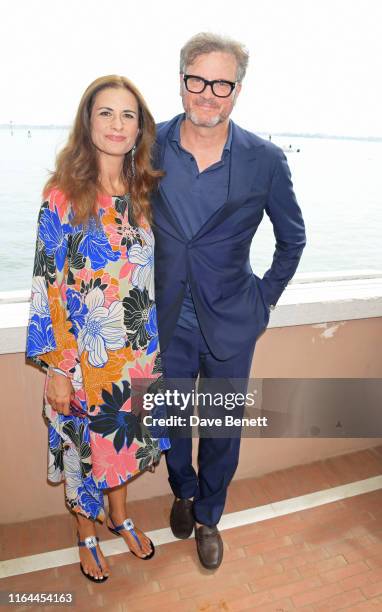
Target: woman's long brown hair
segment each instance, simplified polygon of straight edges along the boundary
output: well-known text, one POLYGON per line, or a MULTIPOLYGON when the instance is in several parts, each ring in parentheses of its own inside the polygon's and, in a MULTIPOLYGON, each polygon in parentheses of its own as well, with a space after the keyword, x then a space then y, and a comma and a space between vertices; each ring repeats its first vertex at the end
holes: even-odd
POLYGON ((88 222, 91 216, 97 217, 97 197, 102 188, 99 182, 99 168, 96 149, 91 138, 90 118, 96 95, 102 90, 108 88, 124 88, 133 94, 137 100, 139 112, 139 134, 136 141, 136 148, 134 161, 135 169, 133 174, 131 162, 131 152, 127 153, 124 159, 121 179, 130 193, 134 219, 138 220, 143 214, 150 223, 152 219, 150 203, 150 194, 157 186, 159 180, 163 175, 162 171, 154 169, 152 165, 152 151, 155 139, 155 122, 142 95, 132 82, 123 76, 112 75, 98 78, 88 86, 81 99, 72 130, 66 145, 57 157, 55 170, 44 187, 44 198, 52 188, 58 188, 72 204, 74 212, 73 225, 88 222))

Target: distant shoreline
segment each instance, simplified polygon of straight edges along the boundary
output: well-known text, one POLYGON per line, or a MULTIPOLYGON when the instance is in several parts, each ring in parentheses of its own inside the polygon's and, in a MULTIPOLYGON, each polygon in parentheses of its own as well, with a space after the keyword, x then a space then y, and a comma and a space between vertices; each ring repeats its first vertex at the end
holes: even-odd
POLYGON ((16 129, 68 129, 72 126, 68 125, 64 125, 48 124, 43 125, 33 124, 12 124, 12 127, 9 123, 7 124, 0 124, 0 129, 9 129, 7 130, 16 129))
MULTIPOLYGON (((289 137, 325 139, 344 140, 368 141, 377 142, 382 142, 382 136, 349 136, 332 134, 318 133, 307 133, 285 132, 278 132, 260 131, 256 130, 257 134, 267 137, 270 135, 273 137, 289 137)), ((46 125, 20 124, 10 126, 10 124, 0 124, 0 130, 28 130, 37 129, 41 130, 70 129, 71 125, 58 125, 54 124, 46 125)))
MULTIPOLYGON (((344 140, 368 141, 377 142, 382 142, 382 136, 349 136, 329 134, 315 133, 299 133, 279 132, 275 132, 270 134, 271 136, 282 137, 289 137, 325 139, 344 140)), ((256 131, 257 135, 258 134, 269 136, 269 132, 264 132, 256 131)))

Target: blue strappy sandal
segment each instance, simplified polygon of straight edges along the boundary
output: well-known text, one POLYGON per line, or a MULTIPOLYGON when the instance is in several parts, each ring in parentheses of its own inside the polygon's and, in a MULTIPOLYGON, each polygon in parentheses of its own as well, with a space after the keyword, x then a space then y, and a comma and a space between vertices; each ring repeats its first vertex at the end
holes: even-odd
MULTIPOLYGON (((84 539, 84 541, 81 541, 78 533, 77 532, 78 542, 78 547, 85 547, 89 549, 92 554, 100 570, 103 572, 99 559, 96 549, 97 543, 99 542, 99 538, 95 536, 89 536, 84 539)), ((104 575, 98 579, 85 572, 83 568, 82 563, 80 563, 80 567, 82 572, 85 577, 94 582, 98 583, 106 581, 109 577, 104 575)))
MULTIPOLYGON (((109 519, 112 524, 114 528, 108 527, 109 530, 114 534, 121 537, 121 531, 126 530, 130 532, 133 536, 140 548, 141 548, 141 544, 137 534, 134 529, 134 525, 133 521, 129 518, 125 519, 121 525, 116 526, 109 514, 109 519)), ((130 552, 138 558, 144 560, 149 560, 154 556, 155 552, 155 548, 153 542, 149 539, 152 550, 147 556, 141 557, 134 552, 130 548, 130 552)))

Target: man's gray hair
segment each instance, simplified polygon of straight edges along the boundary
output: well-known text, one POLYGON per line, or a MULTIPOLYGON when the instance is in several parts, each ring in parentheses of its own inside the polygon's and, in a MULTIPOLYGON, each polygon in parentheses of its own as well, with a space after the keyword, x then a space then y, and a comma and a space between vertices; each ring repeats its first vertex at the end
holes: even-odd
POLYGON ((221 52, 233 54, 237 62, 237 81, 241 82, 244 78, 249 60, 249 55, 248 51, 243 44, 228 37, 208 32, 202 32, 195 35, 190 39, 186 43, 181 50, 180 55, 180 72, 184 74, 186 72, 187 66, 193 63, 197 57, 203 54, 214 52, 221 52))

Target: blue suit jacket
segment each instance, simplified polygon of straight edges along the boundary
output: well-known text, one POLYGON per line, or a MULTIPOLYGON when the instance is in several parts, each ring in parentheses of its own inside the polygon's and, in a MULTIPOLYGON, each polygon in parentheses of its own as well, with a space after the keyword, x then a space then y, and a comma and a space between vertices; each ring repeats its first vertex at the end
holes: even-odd
MULTIPOLYGON (((203 225, 192 239, 188 240, 178 223, 164 189, 161 185, 153 197, 155 245, 155 277, 160 349, 165 350, 172 336, 180 312, 187 280, 190 284, 200 326, 211 352, 217 359, 227 359, 243 350, 258 337, 268 324, 271 304, 275 305, 296 270, 306 242, 304 222, 294 194, 288 165, 284 154, 280 148, 233 124, 228 200, 203 225), (262 279, 253 274, 249 261, 251 241, 266 211, 273 225, 276 242, 272 265, 262 279)), ((164 170, 164 151, 168 133, 179 116, 157 126, 157 147, 156 164, 164 170)))

